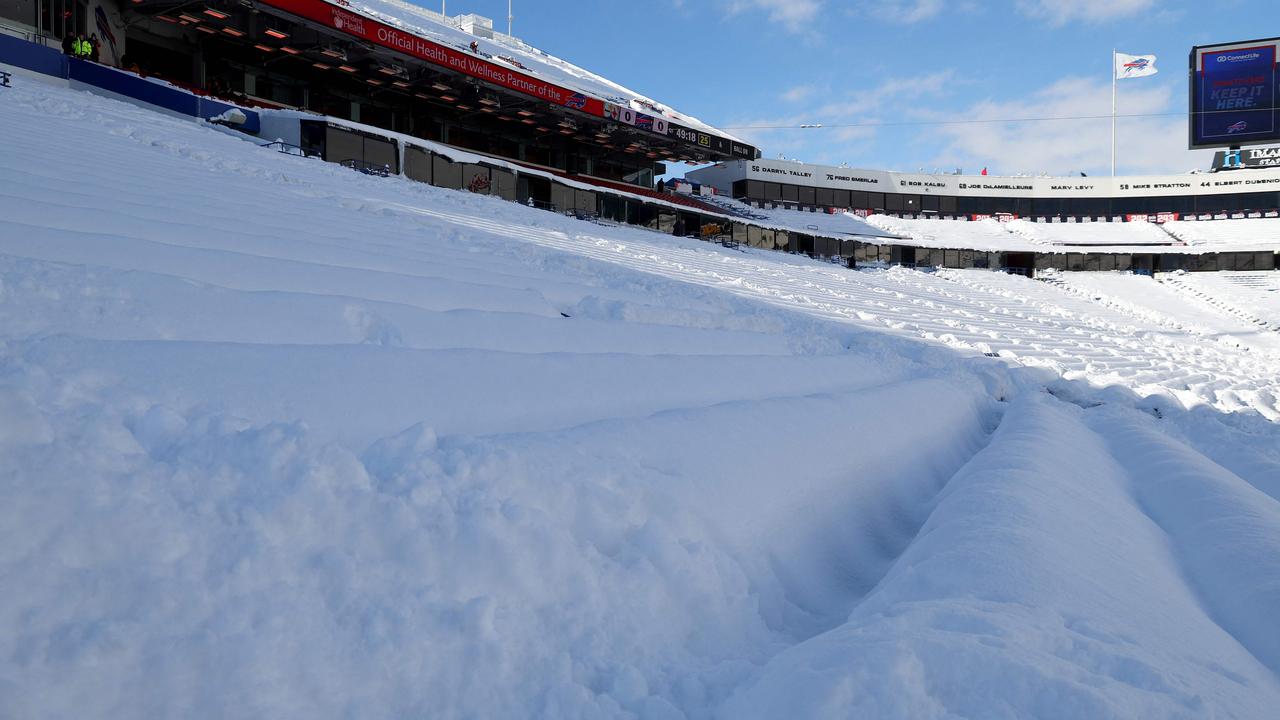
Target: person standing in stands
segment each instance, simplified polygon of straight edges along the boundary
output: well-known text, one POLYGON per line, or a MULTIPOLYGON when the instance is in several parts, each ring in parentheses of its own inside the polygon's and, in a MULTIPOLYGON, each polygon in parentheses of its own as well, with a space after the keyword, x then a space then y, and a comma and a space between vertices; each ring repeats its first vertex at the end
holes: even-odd
POLYGON ((64 36, 62 40, 62 49, 65 55, 72 56, 76 53, 76 39, 74 35, 68 32, 64 36))
POLYGON ((90 45, 90 52, 89 59, 96 63, 100 63, 100 41, 96 33, 93 33, 89 41, 90 45))
POLYGON ((91 48, 89 42, 82 33, 79 33, 73 45, 75 57, 86 60, 89 59, 91 48))

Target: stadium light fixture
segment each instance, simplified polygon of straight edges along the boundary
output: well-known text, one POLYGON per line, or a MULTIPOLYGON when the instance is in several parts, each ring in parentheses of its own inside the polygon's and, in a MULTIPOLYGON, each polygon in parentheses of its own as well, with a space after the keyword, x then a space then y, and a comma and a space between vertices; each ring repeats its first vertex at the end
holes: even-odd
POLYGON ((268 29, 264 31, 265 35, 278 39, 283 40, 288 38, 289 34, 278 30, 272 29, 268 29))
POLYGON ((522 118, 521 122, 528 125, 536 125, 537 123, 536 121, 529 118, 522 118))
POLYGON ((332 69, 332 66, 322 62, 314 62, 312 66, 316 69, 323 70, 327 70, 332 69))
POLYGON ((225 20, 231 16, 227 13, 207 8, 203 10, 204 15, 205 14, 220 20, 225 20))
POLYGON ((204 25, 200 25, 195 28, 199 31, 209 34, 217 34, 217 30, 204 25))
POLYGON ((156 16, 156 19, 169 23, 174 24, 178 23, 178 19, 165 15, 161 14, 156 16))
POLYGON ((374 78, 366 78, 366 82, 371 85, 380 86, 384 84, 384 81, 374 78))
POLYGON ((292 47, 288 46, 281 46, 279 49, 283 52, 290 55, 298 55, 301 51, 292 47))
POLYGON ((458 97, 446 94, 442 94, 439 98, 445 101, 452 103, 458 101, 458 97))
POLYGON ((346 53, 340 49, 330 47, 326 47, 320 50, 322 55, 345 61, 347 57, 346 53))
POLYGON ((339 70, 349 73, 354 73, 358 72, 358 68, 357 68, 344 64, 339 65, 339 70))
POLYGON ((396 80, 392 82, 392 85, 404 89, 410 88, 410 84, 401 80, 396 80))
POLYGON ((535 114, 527 110, 522 109, 517 111, 517 114, 523 117, 531 117, 535 114))
POLYGON ((186 21, 193 24, 199 23, 202 19, 184 13, 179 15, 178 18, 186 21))
POLYGON ((430 86, 434 89, 441 92, 446 92, 452 90, 451 86, 439 82, 435 82, 430 86))
POLYGON ((473 107, 469 105, 463 103, 459 103, 455 106, 460 110, 465 111, 469 111, 473 109, 473 107))
POLYGON ((222 28, 222 32, 237 38, 245 36, 246 34, 245 32, 234 28, 228 27, 222 28))
POLYGON ((260 44, 255 44, 254 48, 259 50, 265 53, 270 53, 275 51, 275 48, 266 45, 260 44))

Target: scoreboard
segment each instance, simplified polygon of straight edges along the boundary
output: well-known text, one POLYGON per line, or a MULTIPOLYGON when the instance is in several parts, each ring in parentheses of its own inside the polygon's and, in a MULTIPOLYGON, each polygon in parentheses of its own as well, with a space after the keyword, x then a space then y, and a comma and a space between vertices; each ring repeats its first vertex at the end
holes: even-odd
POLYGON ((1196 148, 1253 145, 1280 141, 1280 110, 1276 107, 1280 96, 1280 38, 1265 39, 1194 47, 1190 54, 1190 90, 1189 147, 1196 148))

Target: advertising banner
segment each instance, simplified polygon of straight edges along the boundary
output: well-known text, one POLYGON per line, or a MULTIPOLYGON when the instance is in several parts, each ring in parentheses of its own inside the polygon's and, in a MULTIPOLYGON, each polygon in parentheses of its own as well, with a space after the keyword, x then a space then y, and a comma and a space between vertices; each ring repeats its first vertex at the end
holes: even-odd
POLYGON ((345 33, 448 69, 498 85, 523 94, 599 116, 604 114, 604 101, 555 85, 464 51, 457 50, 386 25, 380 22, 321 0, 263 0, 264 4, 334 28, 345 33))
POLYGON ((1213 170, 1252 168, 1261 167, 1280 167, 1280 147, 1272 147, 1268 148, 1259 148, 1219 151, 1215 153, 1212 165, 1213 170))

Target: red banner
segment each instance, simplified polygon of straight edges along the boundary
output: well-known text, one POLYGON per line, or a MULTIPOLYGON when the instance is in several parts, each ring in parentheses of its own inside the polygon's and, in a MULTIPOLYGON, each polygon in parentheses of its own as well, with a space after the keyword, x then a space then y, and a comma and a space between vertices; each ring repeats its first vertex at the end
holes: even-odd
POLYGON ((555 104, 576 109, 597 116, 604 117, 604 104, 602 100, 558 86, 484 59, 468 52, 460 51, 391 27, 378 21, 334 5, 324 0, 260 0, 264 4, 333 28, 342 32, 445 68, 555 104))

